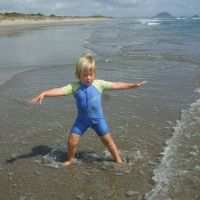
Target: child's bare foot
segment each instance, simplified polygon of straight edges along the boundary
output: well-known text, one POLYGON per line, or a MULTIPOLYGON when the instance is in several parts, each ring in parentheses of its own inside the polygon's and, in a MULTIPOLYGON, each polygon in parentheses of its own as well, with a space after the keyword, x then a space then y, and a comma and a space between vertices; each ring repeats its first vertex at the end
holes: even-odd
POLYGON ((118 159, 117 159, 114 161, 118 164, 122 164, 121 165, 125 164, 125 161, 120 158, 118 159))
POLYGON ((117 161, 115 162, 121 165, 124 165, 126 163, 123 161, 117 161))
POLYGON ((69 160, 62 163, 62 167, 65 167, 75 164, 76 160, 77 159, 72 159, 74 160, 69 160))

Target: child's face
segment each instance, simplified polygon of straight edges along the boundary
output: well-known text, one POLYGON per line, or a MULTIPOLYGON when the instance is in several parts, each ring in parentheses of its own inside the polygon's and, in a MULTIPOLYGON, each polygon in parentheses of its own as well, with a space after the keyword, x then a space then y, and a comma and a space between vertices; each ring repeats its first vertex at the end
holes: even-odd
POLYGON ((93 81, 95 78, 95 74, 91 72, 85 72, 80 74, 80 78, 81 82, 85 84, 86 85, 90 85, 93 81))

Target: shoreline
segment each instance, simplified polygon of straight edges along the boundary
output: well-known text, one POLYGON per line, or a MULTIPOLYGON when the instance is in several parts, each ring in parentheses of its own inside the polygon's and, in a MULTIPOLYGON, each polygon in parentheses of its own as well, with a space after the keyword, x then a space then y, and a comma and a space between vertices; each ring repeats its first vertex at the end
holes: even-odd
MULTIPOLYGON (((39 19, 35 17, 25 18, 13 18, 1 19, 0 17, 0 38, 5 37, 11 37, 9 36, 16 37, 21 36, 28 31, 36 30, 39 28, 44 27, 67 26, 75 25, 78 26, 97 21, 106 20, 110 18, 102 17, 96 17, 90 16, 92 17, 44 17, 39 19)), ((10 63, 2 59, 1 60, 0 68, 1 72, 0 77, 0 87, 10 80, 16 75, 30 70, 37 69, 39 65, 40 66, 47 64, 45 60, 42 60, 35 62, 34 61, 30 62, 24 57, 22 60, 22 57, 27 53, 25 52, 20 56, 21 60, 16 60, 10 63)), ((74 61, 69 60, 72 55, 70 54, 66 60, 64 61, 59 59, 59 63, 69 63, 69 64, 74 61)), ((78 36, 79 43, 82 37, 83 39, 83 33, 80 34, 78 36)), ((79 56, 81 50, 79 51, 76 50, 79 56)), ((70 31, 68 31, 69 36, 73 35, 70 35, 70 31)), ((72 34, 76 34, 77 32, 73 32, 72 34)), ((69 40, 67 43, 71 45, 69 40)), ((84 37, 86 37, 84 40, 85 41, 87 37, 85 35, 84 37)), ((85 44, 81 42, 80 44, 84 45, 85 44)), ((79 50, 85 47, 80 48, 79 46, 79 50)), ((71 50, 74 48, 70 47, 70 48, 71 50)))
POLYGON ((27 25, 41 25, 50 24, 48 25, 62 24, 76 22, 81 22, 96 21, 107 20, 110 18, 102 17, 75 17, 59 18, 55 18, 55 19, 48 17, 50 18, 40 19, 29 19, 25 18, 15 19, 6 19, 0 20, 0 27, 7 26, 27 25))

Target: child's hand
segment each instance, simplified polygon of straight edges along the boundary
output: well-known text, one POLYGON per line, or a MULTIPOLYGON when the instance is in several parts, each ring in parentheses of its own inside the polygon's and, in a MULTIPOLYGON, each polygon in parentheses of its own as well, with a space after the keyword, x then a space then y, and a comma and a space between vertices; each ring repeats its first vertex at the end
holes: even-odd
POLYGON ((147 83, 149 81, 144 80, 146 81, 143 81, 139 83, 137 83, 137 86, 140 87, 147 83))
POLYGON ((39 100, 39 102, 41 105, 45 95, 42 93, 40 94, 39 95, 34 97, 30 102, 30 104, 36 104, 39 100))

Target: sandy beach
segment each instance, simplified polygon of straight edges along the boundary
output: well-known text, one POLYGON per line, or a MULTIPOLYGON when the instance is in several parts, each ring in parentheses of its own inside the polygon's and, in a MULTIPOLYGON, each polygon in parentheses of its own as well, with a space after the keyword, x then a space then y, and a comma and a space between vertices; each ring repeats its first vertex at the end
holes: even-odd
POLYGON ((21 17, 2 17, 0 14, 0 26, 8 26, 27 25, 39 25, 48 24, 50 25, 67 23, 76 22, 94 21, 99 20, 105 20, 110 18, 104 17, 93 16, 83 17, 63 17, 59 16, 51 17, 46 16, 40 17, 36 16, 26 17, 27 16, 21 17))
POLYGON ((200 39, 199 35, 200 29, 199 22, 195 20, 179 21, 155 21, 147 19, 130 18, 126 19, 92 18, 57 19, 53 19, 25 20, 27 19, 3 20, 0 26, 0 111, 0 199, 4 200, 39 200, 72 200, 76 199, 115 200, 164 200, 168 199, 179 200, 200 199, 200 166, 199 151, 200 104, 199 95, 194 91, 200 91, 200 64, 199 55, 200 39), (102 80, 136 82, 148 79, 148 84, 144 87, 136 90, 114 91, 108 91, 102 94, 103 108, 113 137, 122 157, 126 163, 123 167, 113 162, 112 158, 93 130, 89 128, 81 139, 77 149, 77 164, 68 168, 59 168, 62 162, 66 160, 67 154, 67 137, 76 116, 76 109, 73 96, 48 98, 40 105, 30 106, 28 103, 32 97, 42 91, 55 87, 63 86, 75 81, 75 62, 82 54, 88 52, 93 54, 97 64, 97 78, 102 80))

